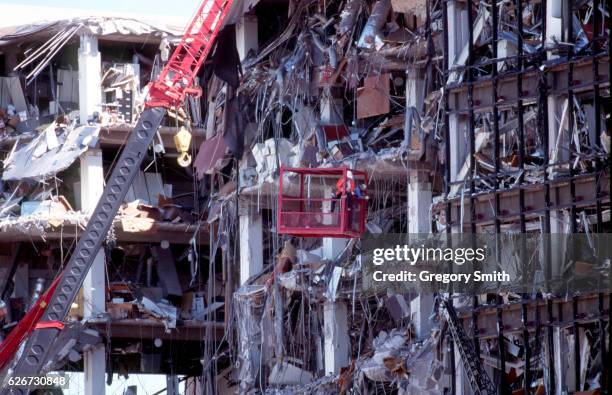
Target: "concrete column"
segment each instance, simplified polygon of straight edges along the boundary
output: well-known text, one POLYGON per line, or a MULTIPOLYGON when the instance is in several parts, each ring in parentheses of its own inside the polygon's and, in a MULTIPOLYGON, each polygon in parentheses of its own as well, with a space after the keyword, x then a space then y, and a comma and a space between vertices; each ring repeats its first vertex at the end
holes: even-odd
POLYGON ((423 103, 425 94, 425 78, 422 69, 412 67, 406 70, 406 101, 407 107, 414 107, 419 110, 423 107, 423 103))
POLYGON ((403 146, 408 149, 412 149, 412 142, 415 141, 418 128, 420 121, 416 114, 417 110, 421 114, 424 106, 425 82, 425 77, 423 71, 415 67, 412 67, 406 70, 406 80, 405 89, 406 107, 404 131, 404 139, 403 146))
POLYGON ((105 312, 105 255, 103 250, 101 249, 97 254, 93 264, 87 276, 84 281, 83 287, 84 305, 84 318, 88 318, 95 317, 105 312))
POLYGON ((325 94, 321 99, 320 108, 320 112, 321 124, 326 125, 337 125, 344 124, 343 115, 343 100, 340 98, 335 98, 329 94, 325 94))
POLYGON ((79 95, 80 123, 85 125, 95 111, 100 111, 101 95, 101 56, 98 50, 98 40, 96 36, 88 35, 82 35, 80 38, 80 46, 78 52, 79 84, 79 95))
POLYGON ((348 325, 348 311, 346 303, 342 302, 326 302, 324 305, 324 355, 325 375, 331 375, 339 373, 341 368, 349 365, 349 348, 348 325))
MULTIPOLYGON (((409 176, 410 182, 408 186, 408 223, 409 233, 420 234, 427 234, 431 232, 430 208, 432 201, 432 187, 427 173, 413 171, 409 176)), ((410 302, 411 321, 417 337, 421 339, 429 336, 432 326, 430 318, 433 310, 434 299, 432 293, 422 293, 410 302)))
POLYGON ((449 117, 450 141, 451 148, 449 162, 451 170, 451 182, 457 181, 459 173, 467 157, 467 151, 466 147, 468 146, 466 125, 465 118, 457 114, 450 114, 449 117))
POLYGON ((431 228, 430 208, 432 201, 432 187, 429 181, 429 174, 415 171, 409 174, 410 182, 408 186, 408 223, 409 233, 431 233, 431 228))
MULTIPOLYGON (((346 302, 339 300, 329 301, 324 304, 323 331, 324 339, 323 346, 325 375, 338 374, 341 368, 349 365, 349 353, 350 347, 348 333, 348 311, 346 302)), ((321 124, 333 125, 344 124, 343 115, 343 101, 339 98, 334 98, 329 92, 320 99, 320 116, 321 124)), ((348 240, 341 238, 323 238, 323 258, 334 261, 342 252, 346 246, 348 240)), ((335 182, 324 190, 325 196, 330 197, 334 195, 336 189, 335 182)), ((326 203, 323 208, 324 212, 331 212, 331 204, 326 203)), ((325 220, 331 221, 331 217, 325 220)))
POLYGON ((256 15, 243 15, 236 25, 236 42, 240 60, 243 61, 247 56, 250 50, 258 51, 258 21, 256 15))
MULTIPOLYGON (((567 133, 559 134, 560 126, 563 131, 568 127, 567 106, 567 98, 563 96, 549 95, 547 99, 548 103, 548 123, 549 127, 548 131, 549 147, 548 154, 551 162, 560 162, 567 161, 569 157, 566 148, 570 142, 567 133)), ((555 0, 547 0, 546 11, 546 25, 547 45, 552 45, 558 41, 563 41, 564 17, 566 13, 563 2, 555 0)), ((556 234, 561 234, 569 232, 569 223, 563 211, 552 210, 550 214, 551 220, 551 232, 553 240, 553 247, 550 253, 552 262, 560 262, 565 253, 565 248, 559 236, 553 236, 556 234)), ((560 276, 562 268, 553 263, 551 276, 560 276)), ((549 177, 553 177, 557 167, 548 167, 549 177)), ((548 59, 553 59, 559 56, 549 51, 547 55, 548 59)))
POLYGON ((451 64, 455 62, 455 58, 460 54, 464 47, 468 43, 469 37, 469 32, 470 26, 467 25, 468 17, 467 10, 462 2, 458 1, 451 1, 447 3, 449 36, 449 60, 451 64))
POLYGON ((180 394, 179 387, 179 383, 178 376, 174 375, 167 375, 166 377, 166 381, 167 385, 166 392, 167 395, 178 395, 180 394))
MULTIPOLYGON (((456 59, 460 54, 469 39, 469 27, 467 23, 467 11, 461 4, 455 1, 447 2, 449 41, 449 67, 452 67, 456 59)), ((467 141, 465 117, 461 117, 457 114, 449 114, 449 121, 450 136, 451 154, 449 159, 451 170, 451 181, 456 181, 459 172, 465 161, 467 152, 467 141)))
POLYGON ((574 388, 574 373, 573 364, 569 364, 573 358, 571 354, 574 354, 570 350, 570 345, 573 344, 573 335, 568 336, 563 329, 556 327, 553 330, 553 334, 554 366, 549 369, 554 369, 555 381, 555 389, 553 393, 561 394, 565 390, 574 388))
MULTIPOLYGON (((90 149, 81 156, 81 207, 83 212, 92 213, 103 191, 104 185, 104 176, 102 162, 102 152, 98 149, 90 149)), ((83 283, 83 303, 84 319, 95 317, 105 312, 105 257, 104 250, 100 249, 88 274, 83 283)), ((85 395, 96 395, 105 393, 105 376, 106 368, 105 347, 101 346, 86 352, 84 356, 85 390, 85 395)))
MULTIPOLYGON (((452 67, 456 59, 460 54, 469 39, 469 29, 473 28, 467 24, 467 12, 464 6, 460 3, 456 1, 447 2, 449 45, 449 67, 452 67)), ((457 114, 449 114, 450 141, 446 142, 450 145, 450 158, 448 158, 451 171, 451 182, 457 180, 458 174, 466 160, 468 143, 467 136, 467 125, 466 118, 462 117, 457 114)), ((467 384, 464 374, 463 363, 460 354, 456 345, 453 351, 455 355, 455 365, 454 369, 455 373, 456 394, 463 394, 467 384)), ((462 230, 453 226, 453 232, 462 230)), ((453 100, 452 95, 450 100, 453 100)), ((421 306, 419 303, 419 310, 421 306)))
MULTIPOLYGON (((327 301, 324 305, 324 315, 323 319, 324 329, 324 367, 326 375, 336 374, 340 372, 341 367, 348 366, 349 360, 349 353, 350 347, 348 333, 348 310, 346 302, 339 300, 334 301, 327 301)), ((323 256, 325 259, 334 260, 342 253, 347 244, 347 239, 339 238, 323 238, 323 256)))
POLYGON ((80 179, 81 197, 81 210, 86 213, 91 213, 95 208, 104 190, 104 174, 102 156, 102 151, 99 149, 90 149, 81 156, 80 161, 81 181, 80 179))
POLYGON ((105 356, 105 349, 103 345, 101 345, 84 353, 84 391, 85 395, 94 395, 105 394, 105 365, 106 361, 105 356))
MULTIPOLYGON (((564 41, 562 35, 563 27, 564 2, 556 0, 546 0, 547 4, 546 5, 546 44, 551 46, 558 42, 564 41)), ((552 55, 549 51, 549 57, 557 57, 557 55, 552 55)))
POLYGON ((337 258, 346 246, 346 239, 340 238, 323 238, 323 253, 325 258, 331 260, 337 258))
POLYGON ((240 250, 240 285, 244 284, 249 278, 256 274, 261 272, 263 268, 263 227, 261 214, 256 213, 254 214, 246 214, 240 215, 239 224, 240 250))
MULTIPOLYGON (((569 143, 566 133, 559 134, 560 127, 566 129, 568 120, 566 112, 568 105, 567 100, 563 97, 553 95, 549 95, 548 99, 548 119, 549 128, 548 132, 549 140, 549 159, 554 162, 566 161, 569 157, 566 148, 569 143)), ((564 28, 563 17, 565 13, 563 2, 552 0, 547 0, 546 13, 547 23, 546 27, 547 45, 553 45, 554 43, 563 41, 563 30, 564 28)), ((548 59, 553 59, 559 56, 548 51, 548 59)), ((555 172, 555 168, 552 167, 548 169, 551 174, 555 172)))
POLYGON ((413 326, 416 335, 418 339, 424 339, 430 336, 432 327, 432 323, 430 318, 433 313, 434 299, 433 294, 429 293, 423 293, 414 298, 410 304, 410 320, 413 326))

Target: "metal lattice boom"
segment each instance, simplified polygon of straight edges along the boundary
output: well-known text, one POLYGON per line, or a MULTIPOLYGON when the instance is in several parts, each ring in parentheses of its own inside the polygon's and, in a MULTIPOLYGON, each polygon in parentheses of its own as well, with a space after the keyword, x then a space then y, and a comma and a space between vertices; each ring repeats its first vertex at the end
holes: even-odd
POLYGON ((203 63, 213 48, 213 44, 223 24, 224 19, 234 0, 206 0, 200 6, 194 18, 187 28, 179 44, 172 54, 166 65, 156 80, 149 86, 149 97, 146 103, 146 107, 157 107, 162 106, 167 108, 179 106, 184 102, 186 95, 196 93, 192 86, 194 80, 203 63))
POLYGON ((459 321, 455 310, 450 301, 441 298, 442 310, 449 327, 454 342, 461 355, 461 358, 473 392, 479 395, 495 395, 497 392, 491 381, 480 360, 480 356, 476 354, 474 345, 465 332, 464 328, 459 321))

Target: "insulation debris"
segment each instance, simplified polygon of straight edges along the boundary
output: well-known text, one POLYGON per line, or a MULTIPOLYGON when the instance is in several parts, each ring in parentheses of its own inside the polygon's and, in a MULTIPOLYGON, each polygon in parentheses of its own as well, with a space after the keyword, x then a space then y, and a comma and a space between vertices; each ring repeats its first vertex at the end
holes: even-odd
POLYGON ((59 125, 54 122, 29 143, 13 150, 11 155, 4 162, 4 171, 2 175, 2 180, 18 180, 27 179, 41 181, 54 175, 70 166, 87 149, 96 145, 100 130, 100 126, 89 126, 59 125))

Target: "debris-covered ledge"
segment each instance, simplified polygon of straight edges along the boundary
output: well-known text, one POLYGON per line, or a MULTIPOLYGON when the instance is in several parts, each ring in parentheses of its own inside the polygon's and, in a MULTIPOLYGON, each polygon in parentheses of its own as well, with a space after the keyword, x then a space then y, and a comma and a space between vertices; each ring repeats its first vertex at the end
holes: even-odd
MULTIPOLYGON (((9 217, 0 219, 0 241, 44 241, 49 242, 60 241, 78 237, 84 229, 89 219, 89 215, 76 211, 68 211, 62 203, 51 199, 40 202, 32 202, 31 206, 36 207, 32 213, 17 217, 9 217)), ((209 238, 206 230, 207 222, 184 222, 176 217, 177 221, 156 220, 150 216, 160 217, 159 209, 149 206, 139 206, 136 212, 119 214, 115 219, 113 230, 108 239, 122 242, 153 243, 168 242, 176 244, 191 244, 204 245, 209 243, 209 238)))
MULTIPOLYGON (((39 127, 40 131, 32 138, 23 138, 19 135, 4 158, 0 193, 0 227, 3 231, 0 237, 5 240, 25 240, 29 237, 54 240, 64 237, 77 237, 89 219, 86 210, 82 210, 82 201, 89 188, 80 184, 87 179, 88 169, 93 169, 102 186, 105 168, 113 164, 104 161, 104 149, 108 153, 108 146, 100 147, 104 128, 98 124, 79 126, 76 120, 67 115, 61 115, 49 124, 39 127)), ((190 243, 191 234, 199 234, 197 243, 207 243, 206 232, 198 232, 203 222, 193 212, 189 199, 181 198, 185 189, 192 186, 188 183, 190 176, 166 178, 161 173, 145 169, 136 178, 115 221, 114 236, 124 241, 158 242, 163 240, 184 244, 190 243)), ((159 159, 153 155, 151 165, 157 165, 159 159)))

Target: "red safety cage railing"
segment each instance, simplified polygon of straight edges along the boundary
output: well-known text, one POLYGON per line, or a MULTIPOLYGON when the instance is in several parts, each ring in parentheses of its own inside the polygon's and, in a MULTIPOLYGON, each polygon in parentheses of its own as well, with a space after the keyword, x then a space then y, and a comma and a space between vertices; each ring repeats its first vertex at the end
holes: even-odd
POLYGON ((293 168, 281 167, 280 174, 278 201, 278 218, 277 225, 279 234, 285 234, 301 237, 359 238, 364 233, 367 211, 367 201, 365 187, 368 183, 367 173, 345 167, 339 168, 293 168), (352 182, 358 191, 352 191, 350 187, 352 182))

